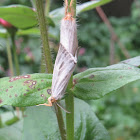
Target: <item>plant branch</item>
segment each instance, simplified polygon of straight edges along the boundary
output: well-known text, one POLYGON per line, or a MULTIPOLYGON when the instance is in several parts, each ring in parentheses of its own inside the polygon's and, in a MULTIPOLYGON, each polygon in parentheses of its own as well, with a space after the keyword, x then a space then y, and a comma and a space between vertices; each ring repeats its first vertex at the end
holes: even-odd
POLYGON ((19 66, 18 57, 16 51, 15 38, 15 34, 11 34, 10 37, 11 37, 12 45, 13 50, 14 60, 16 71, 16 75, 20 75, 20 70, 19 66))
POLYGON ((111 38, 116 42, 117 42, 120 47, 122 51, 122 52, 126 58, 130 58, 130 56, 126 48, 125 47, 120 41, 113 28, 110 22, 104 12, 101 7, 96 7, 96 10, 101 18, 107 26, 111 35, 111 38))
POLYGON ((47 29, 48 25, 47 22, 45 18, 44 12, 43 8, 44 9, 43 5, 43 1, 41 0, 36 0, 37 15, 39 24, 40 32, 41 32, 41 36, 43 47, 43 51, 45 59, 45 62, 47 67, 47 71, 48 73, 52 73, 53 69, 52 64, 52 60, 50 51, 48 38, 48 34, 47 30, 49 29, 47 29))
POLYGON ((114 64, 115 62, 115 52, 114 41, 111 36, 110 43, 110 65, 114 64))
POLYGON ((45 57, 43 52, 43 48, 42 51, 41 59, 40 72, 42 73, 46 73, 46 68, 45 57))
POLYGON ((14 75, 13 64, 12 57, 11 50, 9 42, 9 38, 7 36, 7 52, 8 60, 10 71, 10 76, 13 76, 14 75))
POLYGON ((56 114, 58 123, 59 129, 61 135, 61 139, 64 140, 66 140, 66 131, 64 125, 65 127, 64 123, 61 109, 55 104, 54 105, 56 114))
POLYGON ((49 16, 50 6, 50 0, 46 0, 45 7, 45 15, 48 16, 49 16))
MULTIPOLYGON (((66 113, 66 128, 67 136, 67 140, 74 140, 74 97, 72 93, 68 90, 68 94, 66 98, 65 97, 65 102, 67 111, 71 112, 70 113, 66 113)), ((73 80, 72 76, 71 78, 68 85, 68 89, 70 89, 72 87, 73 83, 72 82, 73 80)))

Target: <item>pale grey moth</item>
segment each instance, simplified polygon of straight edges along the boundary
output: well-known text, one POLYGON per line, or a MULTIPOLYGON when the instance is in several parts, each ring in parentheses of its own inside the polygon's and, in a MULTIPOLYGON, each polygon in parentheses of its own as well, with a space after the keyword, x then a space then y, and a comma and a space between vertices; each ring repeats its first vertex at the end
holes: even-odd
POLYGON ((60 32, 60 43, 58 53, 55 62, 53 74, 52 83, 52 90, 51 95, 48 99, 48 104, 42 104, 48 106, 52 106, 52 103, 57 101, 61 99, 65 93, 69 80, 75 68, 77 61, 77 51, 78 47, 77 32, 77 27, 75 19, 73 17, 73 11, 71 7, 72 7, 72 2, 71 2, 69 7, 68 4, 67 0, 65 2, 66 6, 65 7, 65 17, 62 19, 61 23, 60 32), (70 10, 70 12, 68 12, 68 7, 70 10))

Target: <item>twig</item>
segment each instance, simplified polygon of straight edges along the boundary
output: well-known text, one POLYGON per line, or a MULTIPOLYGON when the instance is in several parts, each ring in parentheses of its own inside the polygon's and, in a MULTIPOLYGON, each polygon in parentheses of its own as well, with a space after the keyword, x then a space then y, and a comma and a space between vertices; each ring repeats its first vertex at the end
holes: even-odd
POLYGON ((111 38, 116 42, 117 42, 120 47, 122 51, 122 52, 126 58, 130 58, 130 56, 126 48, 125 47, 120 41, 113 28, 110 22, 104 12, 101 7, 96 7, 96 10, 101 18, 107 26, 111 35, 111 38))

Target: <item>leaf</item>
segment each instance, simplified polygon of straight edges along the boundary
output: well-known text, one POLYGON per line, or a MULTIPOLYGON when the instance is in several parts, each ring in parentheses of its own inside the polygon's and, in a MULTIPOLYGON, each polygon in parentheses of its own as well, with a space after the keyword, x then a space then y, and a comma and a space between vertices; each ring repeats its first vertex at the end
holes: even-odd
POLYGON ((0 140, 21 140, 22 138, 22 125, 23 121, 21 121, 19 122, 14 124, 10 126, 6 127, 0 129, 0 140))
POLYGON ((18 28, 23 28, 21 29, 26 28, 32 27, 36 25, 37 25, 36 14, 34 10, 29 7, 21 5, 12 5, 8 6, 4 6, 0 7, 0 18, 2 18, 7 21, 13 25, 18 28))
MULTIPOLYGON (((32 28, 24 30, 19 30, 17 31, 17 35, 20 35, 18 36, 23 35, 36 35, 40 36, 40 30, 37 28, 32 28)), ((49 31, 48 33, 49 37, 50 37, 56 40, 59 40, 57 36, 56 38, 55 34, 54 36, 53 33, 49 31)), ((0 35, 1 35, 1 34, 0 33, 0 35)))
MULTIPOLYGON (((49 139, 56 140, 60 140, 60 136, 57 121, 56 116, 54 112, 50 107, 40 106, 36 107, 31 107, 27 108, 26 113, 27 116, 24 120, 24 124, 23 129, 24 129, 23 134, 23 140, 28 140, 26 139, 35 140, 51 140, 49 139)), ((100 122, 87 103, 81 100, 75 98, 75 114, 74 118, 75 122, 75 140, 108 140, 110 139, 108 135, 108 133, 104 127, 100 122)))
POLYGON ((40 35, 40 30, 37 28, 29 28, 31 29, 22 30, 18 30, 17 35, 40 35))
MULTIPOLYGON (((19 36, 24 35, 31 35, 40 36, 40 30, 37 28, 30 28, 28 29, 22 29, 24 30, 20 29, 18 30, 16 34, 17 35, 19 36)), ((7 33, 6 29, 0 29, 0 37, 5 38, 7 38, 8 32, 7 33)), ((53 33, 50 31, 48 33, 49 37, 55 39, 55 40, 59 40, 59 37, 58 37, 53 33)))
POLYGON ((136 56, 138 57, 131 58, 121 62, 121 63, 128 64, 133 66, 140 67, 140 56, 136 56))
MULTIPOLYGON (((7 21, 16 27, 22 29, 30 28, 36 26, 37 26, 38 22, 37 23, 36 11, 33 9, 29 7, 21 5, 11 5, 9 6, 4 6, 0 7, 0 18, 1 18, 7 21)), ((53 21, 50 17, 46 17, 47 20, 49 25, 53 27, 55 26, 54 22, 53 21)))
MULTIPOLYGON (((100 6, 104 4, 113 1, 111 0, 96 0, 98 1, 94 1, 86 2, 82 4, 77 5, 76 10, 77 15, 81 13, 92 9, 98 6, 100 6)), ((60 21, 64 16, 64 7, 60 8, 54 10, 50 12, 50 16, 57 25, 58 21, 60 21)))
POLYGON ((51 88, 51 83, 52 75, 48 74, 32 74, 30 75, 20 76, 9 78, 10 77, 2 78, 0 80, 0 106, 5 105, 20 106, 18 107, 26 106, 30 106, 39 104, 47 102, 48 97, 50 96, 51 88))
POLYGON ((87 100, 92 99, 98 99, 104 96, 108 93, 121 87, 133 81, 139 80, 140 78, 140 69, 131 65, 125 64, 114 64, 116 65, 109 66, 105 68, 92 68, 85 71, 74 76, 74 81, 75 85, 72 90, 75 96, 81 99, 87 100))
POLYGON ((113 0, 98 0, 96 1, 90 1, 77 6, 77 12, 76 10, 77 14, 78 14, 82 12, 84 12, 92 9, 105 4, 110 2, 113 0))

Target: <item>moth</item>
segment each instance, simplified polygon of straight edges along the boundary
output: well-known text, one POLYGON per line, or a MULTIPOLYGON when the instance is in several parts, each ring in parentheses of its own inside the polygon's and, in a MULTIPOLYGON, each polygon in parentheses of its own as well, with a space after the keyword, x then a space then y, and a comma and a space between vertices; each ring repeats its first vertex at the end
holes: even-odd
POLYGON ((77 32, 77 27, 76 22, 74 17, 73 19, 73 13, 72 6, 73 0, 71 1, 70 6, 68 6, 68 2, 69 1, 65 0, 65 5, 66 3, 65 10, 65 16, 62 20, 61 22, 60 33, 60 43, 59 48, 55 62, 53 73, 52 84, 52 90, 51 95, 48 99, 48 104, 42 104, 48 106, 52 106, 52 103, 56 102, 56 101, 61 99, 65 93, 69 80, 74 70, 77 63, 77 51, 78 47, 77 32), (68 10, 69 8, 70 12, 68 12, 68 10))

